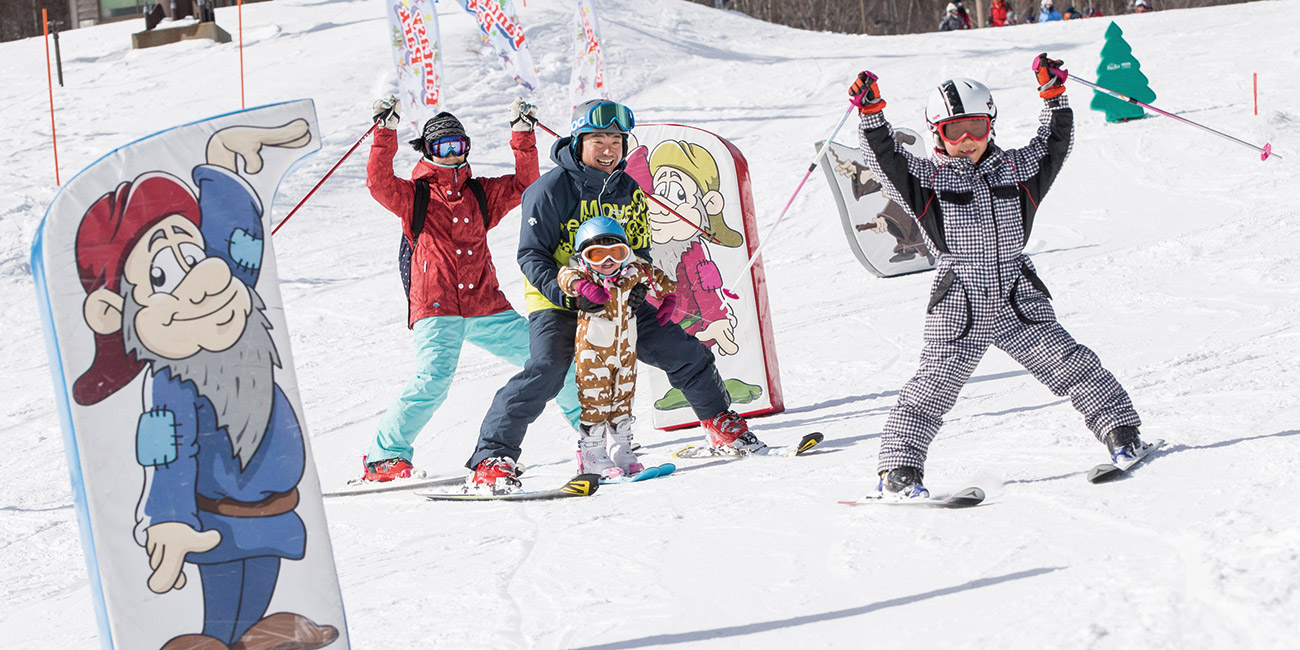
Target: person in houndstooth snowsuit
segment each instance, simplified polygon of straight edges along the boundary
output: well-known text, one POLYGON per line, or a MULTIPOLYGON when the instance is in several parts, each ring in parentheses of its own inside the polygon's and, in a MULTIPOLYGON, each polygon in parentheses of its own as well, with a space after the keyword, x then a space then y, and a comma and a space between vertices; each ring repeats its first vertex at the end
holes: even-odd
POLYGON ((1003 349, 1057 396, 1068 396, 1096 437, 1113 448, 1136 445, 1140 420, 1126 392, 1093 351, 1075 341, 1056 319, 1048 290, 1023 251, 1042 200, 1072 149, 1073 116, 1064 93, 1065 70, 1044 55, 1034 60, 1044 104, 1036 136, 1025 147, 1004 150, 992 143, 992 127, 998 110, 984 84, 967 79, 947 80, 935 90, 926 113, 937 144, 931 159, 917 158, 895 142, 873 74, 864 71, 850 91, 862 114, 860 139, 865 161, 885 185, 887 196, 912 211, 939 261, 927 308, 919 371, 903 387, 883 429, 878 464, 883 489, 904 488, 914 482, 919 493, 927 451, 959 393, 990 345, 1003 349), (889 485, 898 468, 906 468, 900 484, 889 485))

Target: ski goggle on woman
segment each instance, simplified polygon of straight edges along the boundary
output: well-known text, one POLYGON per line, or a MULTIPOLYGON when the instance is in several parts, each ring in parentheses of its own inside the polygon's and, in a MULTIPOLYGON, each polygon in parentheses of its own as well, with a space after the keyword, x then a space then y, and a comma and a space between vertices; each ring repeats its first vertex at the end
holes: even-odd
POLYGON ((573 125, 575 131, 584 126, 601 129, 606 128, 617 123, 621 131, 632 131, 635 127, 635 119, 631 110, 625 106, 614 102, 605 102, 592 107, 584 117, 580 117, 577 124, 573 125))
POLYGON ((987 137, 991 130, 991 119, 986 116, 956 118, 936 124, 938 132, 942 139, 951 144, 956 144, 962 140, 964 136, 969 136, 975 140, 981 140, 987 137))
POLYGON ((426 141, 425 146, 425 153, 432 157, 438 157, 443 158, 467 154, 469 149, 469 140, 464 136, 448 136, 432 141, 426 141))
POLYGON ((608 259, 620 264, 628 262, 633 257, 630 247, 623 243, 606 244, 593 244, 586 247, 581 251, 582 258, 589 263, 595 265, 604 264, 608 259))

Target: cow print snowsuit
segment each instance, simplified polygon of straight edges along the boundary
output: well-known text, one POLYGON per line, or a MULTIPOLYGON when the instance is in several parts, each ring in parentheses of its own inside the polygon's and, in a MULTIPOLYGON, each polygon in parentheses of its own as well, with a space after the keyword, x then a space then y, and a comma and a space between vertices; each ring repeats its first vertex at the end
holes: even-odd
POLYGON ((637 329, 635 309, 628 303, 628 296, 637 284, 652 285, 652 295, 660 298, 676 292, 676 283, 659 269, 647 263, 634 262, 609 281, 603 281, 584 268, 572 266, 561 268, 558 274, 559 287, 568 295, 576 297, 575 283, 582 278, 603 285, 611 295, 601 311, 592 313, 579 310, 578 315, 574 360, 576 368, 579 401, 582 408, 580 422, 589 427, 605 422, 613 429, 616 422, 630 416, 635 389, 637 352, 637 329))
POLYGON ((1024 251, 1038 207, 1072 148, 1073 114, 1064 95, 1045 101, 1037 134, 1024 148, 1003 150, 992 143, 979 163, 935 151, 931 159, 916 158, 895 142, 890 125, 880 113, 862 115, 860 141, 867 164, 885 184, 886 195, 915 214, 939 260, 925 319, 924 340, 919 370, 903 387, 882 432, 878 472, 905 466, 923 469, 929 447, 961 390, 991 344, 1008 353, 1057 396, 1068 396, 1098 440, 1115 427, 1141 424, 1126 392, 1090 349, 1077 343, 1056 320, 1049 294, 1024 251))

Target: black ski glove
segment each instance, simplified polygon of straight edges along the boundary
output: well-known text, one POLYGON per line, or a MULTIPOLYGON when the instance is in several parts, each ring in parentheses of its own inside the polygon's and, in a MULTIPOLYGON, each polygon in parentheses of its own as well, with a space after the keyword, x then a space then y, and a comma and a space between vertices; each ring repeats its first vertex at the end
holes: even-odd
POLYGON ((627 300, 628 307, 635 311, 644 303, 649 288, 644 283, 638 283, 630 290, 627 300))

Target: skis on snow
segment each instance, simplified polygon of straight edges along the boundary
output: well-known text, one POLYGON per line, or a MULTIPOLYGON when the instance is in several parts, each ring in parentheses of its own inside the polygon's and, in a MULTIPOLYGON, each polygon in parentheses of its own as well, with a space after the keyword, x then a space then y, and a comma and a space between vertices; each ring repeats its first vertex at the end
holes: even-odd
POLYGON ((983 502, 986 496, 984 491, 978 487, 968 487, 948 496, 932 498, 898 499, 870 496, 855 500, 837 502, 846 505, 855 505, 878 504, 914 507, 963 508, 976 506, 983 502))
POLYGON ((1101 483, 1114 480, 1124 475, 1132 468, 1141 462, 1164 443, 1163 438, 1153 442, 1145 443, 1138 449, 1136 458, 1119 463, 1105 463, 1095 466, 1087 472, 1087 480, 1092 483, 1101 483))
POLYGON ((585 497, 593 495, 599 487, 601 477, 596 474, 581 474, 574 477, 559 488, 498 494, 489 494, 417 490, 415 494, 434 501, 524 501, 547 500, 574 497, 585 497))
POLYGON ((422 477, 400 478, 385 482, 368 481, 358 478, 350 480, 345 487, 322 492, 322 496, 328 498, 414 490, 426 488, 453 485, 465 482, 465 475, 432 478, 422 477))
POLYGON ((640 482, 657 478, 665 477, 672 474, 676 470, 676 466, 671 463, 666 463, 659 465, 646 467, 640 472, 632 476, 625 475, 611 479, 602 477, 600 481, 601 485, 610 484, 631 483, 640 482))
POLYGON ((769 447, 765 452, 758 454, 740 454, 720 448, 707 446, 689 445, 674 453, 673 457, 681 459, 724 459, 743 458, 751 456, 772 456, 785 457, 802 455, 823 441, 824 437, 819 431, 805 435, 797 444, 784 447, 769 447))

